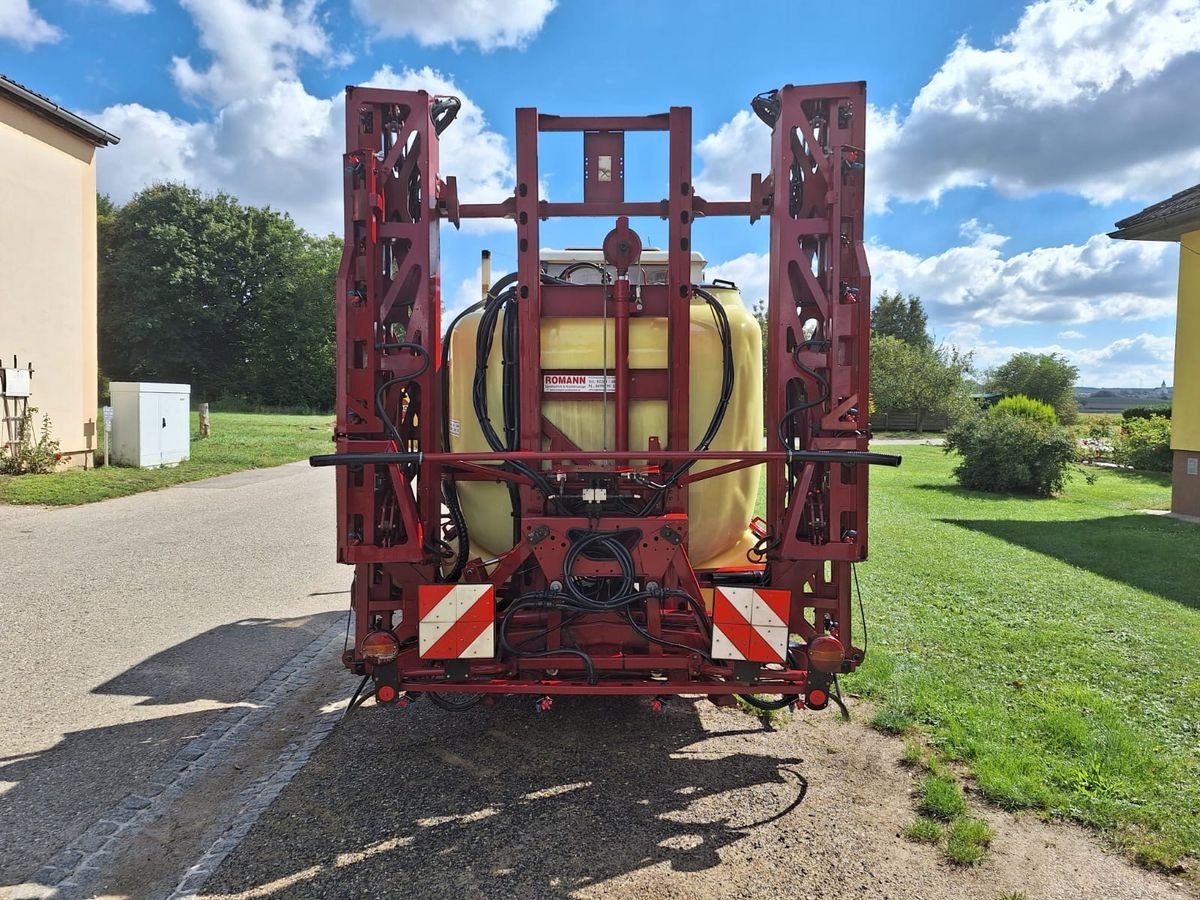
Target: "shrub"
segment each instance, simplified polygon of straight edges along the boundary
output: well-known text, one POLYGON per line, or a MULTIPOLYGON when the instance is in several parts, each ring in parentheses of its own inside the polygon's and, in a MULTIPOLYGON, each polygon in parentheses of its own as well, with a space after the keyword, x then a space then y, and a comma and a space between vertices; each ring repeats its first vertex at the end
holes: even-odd
POLYGON ((988 417, 1009 416, 1024 417, 1041 421, 1048 425, 1056 425, 1058 422, 1054 407, 1049 404, 1020 394, 1003 398, 990 408, 987 413, 988 417))
POLYGON ((1156 416, 1160 416, 1169 420, 1172 416, 1172 406, 1165 404, 1151 406, 1134 406, 1123 410, 1121 414, 1124 420, 1128 421, 1138 419, 1149 419, 1156 416))
POLYGON ((58 441, 52 438, 50 430, 50 420, 48 415, 42 416, 42 424, 35 442, 34 438, 33 419, 36 408, 27 407, 21 419, 19 427, 20 440, 0 448, 0 475, 44 474, 52 472, 61 458, 58 441))
POLYGON ((1080 459, 1084 461, 1112 461, 1113 453, 1124 420, 1117 414, 1089 414, 1082 417, 1076 425, 1070 427, 1071 434, 1078 441, 1080 459))
POLYGON ((1167 472, 1172 470, 1172 453, 1170 447, 1171 421, 1163 416, 1153 416, 1148 418, 1131 418, 1126 421, 1115 443, 1114 458, 1119 464, 1142 470, 1167 472))
POLYGON ((1062 490, 1068 478, 1076 453, 1075 441, 1066 428, 1026 416, 1006 415, 992 416, 988 415, 960 423, 947 433, 945 452, 959 452, 962 461, 953 471, 959 483, 968 488, 998 493, 1025 493, 1040 496, 1050 496, 1062 490))

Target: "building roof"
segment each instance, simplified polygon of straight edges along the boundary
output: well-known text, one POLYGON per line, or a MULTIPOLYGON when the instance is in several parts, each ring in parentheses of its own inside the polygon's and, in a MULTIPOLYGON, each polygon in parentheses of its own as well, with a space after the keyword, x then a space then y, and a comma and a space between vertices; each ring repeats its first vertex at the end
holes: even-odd
POLYGON ((48 98, 0 74, 0 96, 13 102, 48 120, 66 130, 101 147, 119 143, 119 138, 57 104, 48 98))
POLYGON ((1200 229, 1200 183, 1146 208, 1140 212, 1115 223, 1118 230, 1109 234, 1111 238, 1133 240, 1178 241, 1183 233, 1200 229))

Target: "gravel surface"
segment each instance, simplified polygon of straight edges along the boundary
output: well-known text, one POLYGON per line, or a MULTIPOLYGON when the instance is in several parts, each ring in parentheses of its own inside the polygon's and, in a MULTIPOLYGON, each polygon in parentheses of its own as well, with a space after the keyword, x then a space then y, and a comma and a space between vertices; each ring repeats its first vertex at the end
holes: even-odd
POLYGON ((0 506, 4 542, 0 606, 0 885, 19 883, 128 794, 142 791, 146 779, 217 717, 344 614, 350 571, 334 563, 333 473, 298 464, 228 476, 81 507, 46 509, 0 506))
POLYGON ((946 863, 939 850, 907 841, 900 832, 914 816, 913 775, 900 764, 901 742, 826 714, 803 714, 772 732, 741 712, 715 708, 706 701, 674 701, 664 714, 651 714, 643 701, 622 698, 560 699, 550 713, 537 718, 528 698, 454 714, 420 701, 405 712, 366 706, 340 725, 204 888, 204 897, 765 897, 977 898, 993 900, 1008 891, 1035 898, 1159 898, 1195 896, 1188 888, 1101 852, 1095 836, 1075 828, 978 808, 997 830, 992 852, 982 865, 963 869, 946 863))

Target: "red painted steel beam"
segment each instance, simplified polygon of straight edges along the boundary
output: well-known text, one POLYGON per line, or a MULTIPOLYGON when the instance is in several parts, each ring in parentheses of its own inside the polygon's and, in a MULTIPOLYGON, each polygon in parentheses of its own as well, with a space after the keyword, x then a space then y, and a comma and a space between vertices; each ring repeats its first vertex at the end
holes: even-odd
POLYGON ((662 113, 645 116, 565 116, 549 114, 542 114, 538 116, 537 124, 538 130, 543 132, 630 131, 668 131, 670 126, 668 114, 662 113))
MULTIPOLYGON (((691 234, 693 190, 692 179, 692 143, 691 110, 687 107, 671 107, 669 115, 670 127, 668 158, 669 212, 668 235, 668 368, 670 380, 670 400, 668 406, 668 448, 675 451, 687 448, 690 442, 690 372, 692 284, 691 273, 691 234)), ((665 508, 669 512, 687 513, 688 508, 688 491, 678 484, 668 495, 665 508)))
MULTIPOLYGON (((538 142, 539 116, 536 108, 529 107, 516 110, 516 194, 518 298, 519 350, 519 446, 526 451, 538 450, 542 447, 541 408, 542 367, 541 362, 541 270, 539 248, 538 190, 539 186, 538 142)), ((523 514, 536 514, 545 500, 531 487, 521 487, 521 502, 523 514)))

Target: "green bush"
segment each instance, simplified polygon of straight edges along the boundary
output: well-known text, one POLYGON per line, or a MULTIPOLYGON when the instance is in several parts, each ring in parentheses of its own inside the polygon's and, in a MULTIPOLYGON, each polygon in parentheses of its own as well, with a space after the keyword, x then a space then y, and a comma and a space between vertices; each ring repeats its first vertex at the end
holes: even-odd
POLYGON ((1052 426, 1058 424, 1057 416, 1052 405, 1020 394, 1003 398, 990 408, 987 413, 988 417, 1013 416, 1031 418, 1052 426))
POLYGON ((1061 491, 1069 477, 1076 454, 1074 439, 1066 428, 1027 416, 1005 415, 987 415, 962 422, 947 433, 945 452, 958 452, 962 460, 953 472, 959 483, 968 488, 998 493, 1023 493, 1047 497, 1061 491))
POLYGON ((1096 439, 1094 440, 1109 439, 1115 437, 1117 430, 1123 423, 1122 417, 1115 414, 1089 414, 1082 417, 1080 423, 1073 427, 1078 437, 1096 439))
POLYGON ((59 450, 59 442, 51 437, 50 420, 48 415, 43 415, 41 428, 35 441, 34 437, 33 418, 37 408, 27 407, 20 421, 19 430, 21 437, 17 442, 0 447, 0 475, 46 474, 53 472, 62 456, 59 450))
POLYGON ((1167 472, 1172 470, 1172 453, 1170 447, 1171 421, 1163 416, 1153 416, 1148 418, 1131 418, 1126 421, 1115 443, 1113 459, 1120 464, 1141 470, 1167 472))
POLYGON ((1120 415, 1112 414, 1088 414, 1081 417, 1078 423, 1068 428, 1079 447, 1078 454, 1081 461, 1113 461, 1114 449, 1118 440, 1123 421, 1120 415))
POLYGON ((1122 411, 1121 415, 1125 421, 1140 419, 1149 419, 1156 416, 1164 417, 1169 420, 1172 416, 1172 406, 1167 404, 1162 404, 1153 406, 1138 406, 1130 407, 1122 411))

